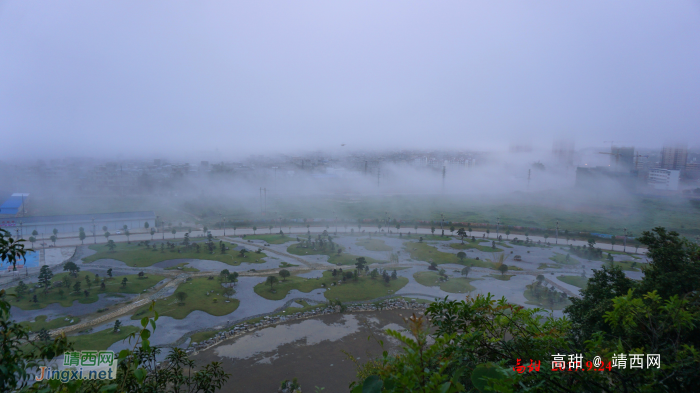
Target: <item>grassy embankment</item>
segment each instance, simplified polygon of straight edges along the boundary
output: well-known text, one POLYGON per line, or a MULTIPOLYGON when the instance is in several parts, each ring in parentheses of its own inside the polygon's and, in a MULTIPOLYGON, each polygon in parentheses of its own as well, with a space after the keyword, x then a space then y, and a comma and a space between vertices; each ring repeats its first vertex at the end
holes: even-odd
POLYGON ((325 283, 325 288, 331 288, 323 293, 325 298, 331 300, 340 300, 341 302, 370 300, 384 296, 391 295, 408 283, 408 279, 403 276, 391 281, 387 284, 380 277, 373 279, 366 275, 361 276, 358 281, 351 279, 341 284, 331 285, 340 282, 340 277, 333 277, 331 271, 325 271, 322 278, 305 278, 297 276, 288 277, 285 281, 281 281, 273 285, 272 290, 269 284, 263 283, 258 284, 254 288, 255 293, 269 300, 280 300, 285 298, 290 290, 297 290, 301 292, 307 293, 319 288, 323 288, 325 283))
POLYGON ((138 332, 140 329, 134 326, 120 326, 120 332, 115 333, 112 327, 98 332, 67 337, 72 342, 76 351, 89 350, 106 350, 113 344, 119 341, 125 340, 130 334, 138 332))
POLYGON ((450 277, 448 281, 439 281, 440 277, 438 273, 433 271, 426 271, 422 272, 418 272, 413 274, 414 279, 420 284, 426 286, 439 286, 440 289, 446 292, 453 293, 467 293, 477 289, 469 283, 478 279, 462 277, 454 278, 456 277, 450 277))
MULTIPOLYGON (((340 256, 336 251, 332 251, 328 249, 322 250, 300 247, 301 243, 297 243, 289 246, 286 251, 291 254, 300 256, 315 255, 328 255, 328 263, 339 265, 355 265, 358 255, 348 254, 341 252, 340 256)), ((387 263, 388 261, 377 260, 366 256, 365 259, 368 264, 383 263, 387 263)), ((336 246, 336 250, 339 248, 344 252, 344 248, 340 246, 336 246)))
MULTIPOLYGON (((223 292, 224 288, 218 278, 210 280, 206 277, 197 277, 183 283, 178 286, 173 295, 157 300, 155 305, 155 309, 160 316, 169 316, 175 319, 182 319, 195 310, 199 310, 215 316, 221 316, 229 314, 236 310, 240 304, 240 300, 224 297, 223 292), (184 301, 181 304, 176 295, 179 291, 188 294, 184 301)), ((131 319, 140 319, 146 316, 152 316, 148 310, 150 304, 139 309, 132 315, 131 319)))
POLYGON ((588 278, 577 276, 561 275, 556 278, 565 283, 575 286, 579 288, 584 289, 588 286, 587 285, 588 278))
POLYGON ((367 238, 362 238, 357 240, 355 244, 366 249, 370 251, 391 251, 394 249, 391 247, 386 245, 384 241, 376 238, 371 239, 367 238))
MULTIPOLYGON (((105 289, 101 290, 100 283, 94 283, 94 274, 88 274, 93 284, 89 289, 84 275, 81 271, 76 279, 67 273, 60 273, 53 276, 52 282, 62 281, 65 276, 69 276, 69 288, 54 288, 49 290, 48 294, 43 294, 43 289, 37 288, 36 291, 37 303, 32 302, 33 294, 26 294, 20 298, 10 302, 12 305, 25 310, 32 310, 44 308, 50 304, 57 303, 64 307, 71 307, 76 300, 80 303, 87 304, 96 302, 99 299, 98 294, 138 294, 160 282, 165 277, 157 275, 147 275, 140 279, 137 275, 132 275, 116 276, 111 279, 105 279, 105 289), (73 287, 76 281, 81 282, 81 288, 80 293, 73 293, 73 287), (127 278, 126 286, 121 285, 123 278, 127 278), (89 292, 87 297, 84 293, 85 289, 89 292), (60 290, 64 290, 64 294, 60 295, 60 290)), ((7 292, 11 294, 16 293, 16 287, 12 287, 7 292)))
POLYGON ((47 330, 51 330, 59 328, 70 325, 79 323, 81 319, 77 317, 67 316, 63 316, 57 317, 47 322, 47 316, 43 315, 35 317, 34 321, 26 321, 19 323, 23 325, 33 332, 37 332, 43 328, 47 330), (68 321, 65 319, 68 318, 68 321))
POLYGON ((245 238, 242 238, 242 240, 261 240, 269 244, 282 244, 288 242, 296 241, 296 237, 292 237, 285 235, 282 236, 278 234, 262 234, 260 235, 245 235, 245 238))
POLYGON ((429 262, 434 262, 439 265, 444 264, 458 264, 468 266, 474 266, 481 267, 492 268, 496 265, 488 261, 465 258, 461 261, 456 254, 439 251, 434 247, 424 243, 418 242, 410 242, 405 244, 405 249, 409 252, 411 259, 429 262))
POLYGON ((474 249, 485 252, 501 252, 504 250, 498 247, 492 248, 489 241, 489 245, 479 245, 483 241, 478 240, 474 241, 471 240, 467 241, 466 238, 464 244, 460 243, 451 243, 449 247, 460 250, 474 249))
MULTIPOLYGON (((101 259, 113 259, 125 262, 128 266, 143 267, 147 267, 161 261, 177 259, 191 259, 212 260, 222 262, 233 266, 237 266, 244 262, 249 263, 264 263, 263 258, 267 256, 264 252, 260 253, 250 252, 245 254, 245 257, 241 257, 238 252, 229 249, 225 254, 221 254, 216 243, 217 247, 213 254, 209 253, 205 246, 202 245, 199 253, 190 249, 186 252, 183 246, 177 246, 176 249, 166 249, 162 252, 159 245, 156 249, 139 246, 132 242, 132 244, 122 243, 118 243, 114 251, 110 251, 105 244, 92 245, 89 248, 98 252, 88 257, 83 258, 83 262, 88 263, 101 259), (179 248, 181 252, 176 252, 179 248)), ((233 248, 230 243, 226 243, 227 246, 233 248)))

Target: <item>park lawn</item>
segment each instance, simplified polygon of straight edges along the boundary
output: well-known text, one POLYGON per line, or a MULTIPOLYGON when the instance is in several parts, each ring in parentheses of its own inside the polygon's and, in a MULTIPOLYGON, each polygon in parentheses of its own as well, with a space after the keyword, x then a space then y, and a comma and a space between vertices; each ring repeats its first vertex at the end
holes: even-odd
POLYGON ((357 240, 355 244, 364 248, 370 251, 391 251, 394 249, 391 247, 386 245, 383 240, 377 239, 362 238, 357 240))
MULTIPOLYGON (((192 312, 196 310, 202 311, 214 316, 221 316, 230 314, 237 309, 240 303, 239 299, 228 298, 224 296, 222 292, 224 288, 221 283, 217 278, 210 280, 206 277, 197 277, 180 284, 173 294, 165 298, 156 300, 155 309, 160 316, 169 316, 175 319, 183 319, 192 312), (188 295, 183 304, 180 304, 175 295, 179 292, 184 292, 188 295), (210 291, 215 291, 208 296, 205 294, 210 291), (213 299, 217 299, 216 303, 213 299)), ((148 311, 150 304, 139 309, 132 315, 131 319, 140 319, 147 316, 150 317, 154 316, 148 311)))
MULTIPOLYGON (((142 267, 147 267, 162 261, 176 259, 190 259, 213 260, 225 263, 233 266, 237 266, 244 262, 249 263, 262 263, 261 259, 267 256, 264 252, 259 254, 253 252, 247 253, 245 257, 240 257, 239 253, 233 250, 228 250, 225 254, 221 254, 218 248, 212 255, 203 247, 200 253, 193 251, 183 251, 178 253, 174 250, 165 249, 163 253, 158 246, 158 250, 148 249, 135 243, 130 244, 118 242, 114 251, 110 251, 105 244, 95 245, 90 246, 90 249, 97 251, 96 254, 83 258, 83 262, 88 263, 101 259, 113 259, 121 261, 125 263, 129 266, 142 267)), ((177 249, 182 248, 178 244, 177 249)), ((232 246, 228 242, 227 246, 232 246)))
POLYGON ((576 265, 580 263, 575 259, 570 257, 568 261, 566 258, 566 255, 554 252, 554 254, 551 258, 550 256, 549 259, 559 264, 568 265, 576 265))
POLYGON ((548 301, 542 296, 539 301, 537 299, 530 289, 526 289, 523 294, 527 300, 527 304, 535 305, 543 308, 557 310, 561 310, 571 304, 568 298, 564 299, 563 301, 560 299, 555 302, 553 307, 551 307, 548 301))
POLYGON ((508 281, 515 275, 502 274, 504 275, 498 274, 491 274, 489 276, 502 281, 508 281))
POLYGON ((480 242, 479 240, 475 241, 465 241, 465 244, 459 243, 451 243, 449 247, 460 250, 475 249, 486 252, 500 252, 504 250, 499 248, 498 247, 494 248, 489 245, 487 246, 477 244, 480 242))
POLYGON ((279 282, 273 285, 274 292, 271 291, 270 285, 265 283, 265 282, 257 284, 254 288, 254 292, 264 298, 270 300, 279 300, 284 299, 290 290, 295 289, 301 292, 307 293, 319 288, 323 288, 322 284, 325 284, 328 288, 332 282, 337 281, 339 278, 332 277, 330 272, 324 272, 322 278, 306 278, 294 275, 287 277, 283 282, 282 277, 275 275, 278 278, 279 282))
POLYGON ((296 238, 290 237, 285 235, 273 234, 263 234, 259 235, 245 235, 244 240, 261 240, 269 244, 281 244, 289 242, 296 241, 296 238))
MULTIPOLYGON (((336 254, 329 257, 328 262, 329 263, 337 265, 355 265, 359 256, 351 254, 344 254, 338 255, 336 254)), ((373 258, 369 257, 364 257, 368 265, 388 263, 388 261, 377 260, 373 258)))
POLYGON ((372 300, 381 297, 394 294, 397 291, 405 286, 408 282, 408 278, 400 277, 393 279, 387 284, 380 277, 373 279, 367 276, 361 276, 358 281, 352 279, 340 285, 333 286, 328 290, 323 293, 327 300, 338 300, 342 302, 361 301, 372 300))
POLYGON ((332 286, 332 283, 340 281, 340 277, 333 277, 331 271, 325 271, 322 278, 306 278, 295 276, 288 277, 285 281, 281 281, 274 285, 274 293, 268 284, 260 283, 254 287, 254 291, 262 297, 271 300, 280 300, 286 297, 290 290, 295 289, 301 292, 307 293, 315 289, 322 288, 324 283, 326 288, 333 288, 324 292, 324 296, 328 299, 337 299, 341 301, 350 301, 371 300, 383 296, 390 295, 407 284, 409 279, 403 277, 399 277, 395 280, 391 280, 389 284, 384 283, 380 278, 372 279, 366 276, 360 277, 358 281, 350 280, 338 285, 332 286))
MULTIPOLYGON (((337 245, 336 247, 336 251, 331 251, 330 249, 316 250, 309 248, 299 247, 299 243, 288 246, 287 252, 294 255, 304 256, 307 255, 328 255, 328 263, 339 265, 354 265, 358 256, 341 252, 339 256, 337 252, 339 247, 342 251, 345 251, 344 247, 337 245)), ((389 261, 381 261, 369 257, 365 257, 366 262, 371 265, 377 263, 385 263, 389 261)))
POLYGON ((477 289, 469 283, 478 279, 474 279, 463 277, 459 277, 457 278, 451 277, 448 281, 440 282, 438 273, 433 271, 425 271, 423 272, 418 272, 413 275, 414 279, 420 284, 426 286, 439 286, 440 289, 446 292, 453 293, 467 293, 477 289))
POLYGON ((588 286, 587 285, 588 278, 587 278, 579 276, 561 275, 563 276, 557 276, 557 278, 561 281, 574 286, 584 289, 588 286))
POLYGON ((281 262, 279 266, 280 268, 295 267, 299 266, 300 265, 292 264, 288 263, 283 261, 284 262, 281 262))
POLYGON ((74 324, 80 323, 80 318, 76 317, 68 316, 61 316, 53 319, 47 322, 47 316, 43 315, 39 315, 41 316, 36 316, 34 322, 26 321, 19 323, 26 327, 32 332, 38 332, 43 328, 50 331, 51 330, 74 324), (68 317, 68 321, 64 320, 68 317))
MULTIPOLYGON (((95 333, 85 334, 68 337, 68 340, 72 342, 76 351, 89 350, 106 350, 114 343, 124 340, 132 333, 137 333, 140 329, 134 326, 120 326, 120 332, 116 333, 115 334, 112 327, 95 333)), ((136 343, 132 339, 131 344, 136 343)))
POLYGON ((189 264, 185 262, 178 264, 178 265, 165 268, 164 270, 179 270, 185 272, 198 272, 201 270, 191 267, 185 267, 189 264), (183 269, 178 269, 178 268, 182 268, 183 269))
POLYGON ((490 268, 494 266, 493 263, 483 260, 479 260, 468 258, 461 260, 455 254, 438 251, 436 248, 427 244, 419 242, 410 242, 405 245, 405 247, 412 259, 425 261, 426 262, 434 262, 438 264, 449 264, 447 263, 469 266, 485 267, 490 268))
POLYGON ((558 269, 562 268, 562 266, 555 264, 540 263, 537 269, 541 269, 554 268, 558 269))
MULTIPOLYGON (((86 276, 79 271, 77 279, 81 282, 81 294, 76 294, 70 293, 77 278, 70 276, 70 290, 66 288, 53 288, 45 296, 42 289, 37 289, 36 292, 38 303, 31 302, 32 294, 26 294, 21 298, 11 302, 11 304, 24 310, 32 310, 44 308, 53 303, 57 303, 64 307, 68 307, 72 306, 75 300, 84 304, 94 303, 99 299, 98 295, 103 293, 116 294, 124 293, 133 294, 141 293, 145 289, 151 288, 165 277, 157 275, 147 275, 140 279, 137 275, 131 275, 117 276, 112 279, 105 279, 106 290, 102 290, 99 284, 93 284, 89 290, 84 277, 86 276), (121 282, 123 278, 127 278, 127 283, 125 287, 122 287, 121 282), (90 294, 86 297, 82 291, 88 290, 90 294), (61 289, 66 293, 62 296, 58 293, 61 289)), ((54 283, 62 280, 64 276, 68 276, 70 273, 60 273, 53 276, 52 281, 54 283)), ((16 286, 8 289, 8 293, 15 293, 16 286)), ((90 274, 91 280, 94 280, 94 275, 90 274)))

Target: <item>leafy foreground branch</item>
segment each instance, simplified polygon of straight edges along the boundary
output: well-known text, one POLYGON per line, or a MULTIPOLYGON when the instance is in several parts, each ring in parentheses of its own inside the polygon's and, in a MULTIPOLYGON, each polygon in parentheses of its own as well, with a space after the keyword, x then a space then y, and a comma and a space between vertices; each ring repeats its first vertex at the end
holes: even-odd
POLYGON ((352 393, 407 392, 619 392, 695 392, 700 381, 700 353, 697 349, 700 341, 700 248, 675 233, 656 228, 641 237, 641 242, 647 245, 652 259, 641 282, 630 281, 618 267, 597 270, 579 299, 573 299, 563 318, 544 317, 541 309, 528 309, 508 303, 505 298, 496 301, 490 294, 460 301, 443 300, 429 305, 424 316, 414 316, 407 320, 409 338, 393 330, 388 334, 404 343, 403 353, 391 357, 385 350, 383 356, 358 367, 357 380, 350 385, 352 393), (659 354, 661 365, 650 367, 645 358, 643 368, 609 366, 618 362, 620 354, 659 354), (563 355, 567 371, 552 371, 553 355, 563 355), (601 357, 604 371, 591 370, 585 362, 601 357), (578 371, 569 371, 571 355, 580 355, 582 362, 578 371), (532 369, 516 366, 535 364, 532 369), (429 336, 434 337, 434 343, 429 344, 429 336))

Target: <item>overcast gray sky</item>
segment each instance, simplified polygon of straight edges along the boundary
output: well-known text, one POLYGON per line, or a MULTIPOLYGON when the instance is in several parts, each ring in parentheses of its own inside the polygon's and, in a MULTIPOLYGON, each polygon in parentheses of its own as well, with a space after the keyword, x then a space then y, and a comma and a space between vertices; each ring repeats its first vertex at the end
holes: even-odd
POLYGON ((526 141, 548 148, 557 137, 574 137, 577 147, 598 146, 611 139, 649 148, 675 139, 697 146, 700 132, 700 6, 698 1, 253 1, 0 1, 0 156, 137 154, 147 156, 210 151, 244 155, 283 151, 337 148, 343 142, 350 148, 507 148, 512 141, 526 141))

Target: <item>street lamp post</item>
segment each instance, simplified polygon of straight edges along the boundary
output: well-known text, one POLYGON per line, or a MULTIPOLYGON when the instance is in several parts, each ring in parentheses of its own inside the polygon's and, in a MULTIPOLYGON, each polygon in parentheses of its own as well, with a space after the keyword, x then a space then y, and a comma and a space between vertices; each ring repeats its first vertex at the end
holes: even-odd
POLYGON ((224 218, 222 214, 222 223, 223 231, 223 235, 226 236, 225 231, 225 216, 224 218))
POLYGON ((497 233, 496 240, 499 240, 499 229, 500 221, 500 217, 497 217, 497 229, 496 227, 497 233))

